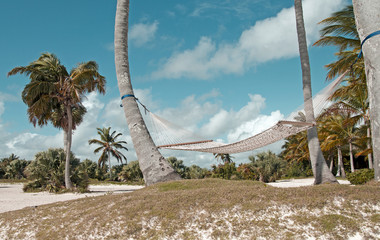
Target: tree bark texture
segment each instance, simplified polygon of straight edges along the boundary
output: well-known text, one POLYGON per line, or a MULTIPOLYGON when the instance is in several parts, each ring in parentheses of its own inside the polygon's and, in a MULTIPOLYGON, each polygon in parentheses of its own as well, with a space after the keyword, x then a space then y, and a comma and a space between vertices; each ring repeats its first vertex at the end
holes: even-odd
POLYGON ((353 145, 350 139, 349 146, 349 152, 350 158, 351 172, 352 174, 355 170, 354 162, 353 151, 353 145))
MULTIPOLYGON (((373 158, 373 166, 375 173, 375 180, 380 181, 380 106, 380 35, 376 35, 366 40, 362 47, 363 55, 364 59, 368 91, 369 102, 372 138, 373 158)), ((362 42, 366 37, 372 33, 380 30, 380 4, 378 0, 353 0, 353 4, 356 24, 360 39, 362 42)))
MULTIPOLYGON (((295 0, 294 3, 295 5, 296 23, 298 39, 300 56, 301 61, 302 73, 303 90, 304 98, 304 104, 306 119, 307 122, 313 123, 317 122, 315 120, 313 107, 311 85, 311 77, 309 59, 306 40, 306 35, 304 21, 303 17, 302 2, 301 0, 295 0)), ((336 179, 329 170, 321 150, 320 145, 318 138, 316 125, 312 128, 307 131, 308 140, 308 144, 313 173, 315 178, 314 184, 319 184, 329 182, 333 183, 337 183, 336 179)))
MULTIPOLYGON (((159 182, 181 179, 171 166, 161 154, 154 143, 147 129, 136 101, 133 97, 125 97, 122 102, 125 115, 132 140, 139 162, 140 168, 143 174, 146 186, 159 182)), ((121 96, 123 96, 127 94, 134 95, 130 77, 128 53, 128 28, 129 6, 129 0, 118 0, 117 5, 115 21, 115 37, 114 41, 115 49, 115 59, 116 71, 119 89, 121 96)))
POLYGON ((66 189, 72 189, 72 183, 70 177, 71 173, 70 168, 70 161, 72 138, 72 122, 73 124, 72 117, 72 112, 71 105, 67 105, 66 108, 68 119, 68 128, 66 134, 67 140, 65 141, 66 143, 65 151, 66 156, 65 169, 65 185, 66 189))

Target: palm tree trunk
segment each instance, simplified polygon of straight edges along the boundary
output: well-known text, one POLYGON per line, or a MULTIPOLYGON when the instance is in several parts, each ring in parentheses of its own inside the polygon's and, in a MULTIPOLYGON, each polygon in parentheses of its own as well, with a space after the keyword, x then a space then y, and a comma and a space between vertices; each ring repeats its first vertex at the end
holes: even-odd
MULTIPOLYGON (((159 182, 182 179, 174 170, 161 154, 154 143, 146 127, 136 101, 133 97, 127 97, 122 100, 124 111, 130 133, 139 162, 140 168, 143 174, 146 186, 159 182)), ((129 6, 129 0, 118 0, 117 5, 115 21, 115 61, 118 84, 121 96, 123 96, 127 94, 134 95, 130 77, 128 54, 128 28, 129 6)))
POLYGON ((345 171, 344 168, 342 153, 341 148, 340 146, 337 147, 338 153, 338 168, 337 175, 335 176, 340 176, 344 178, 346 177, 345 171))
MULTIPOLYGON (((379 112, 380 104, 380 53, 379 55, 380 47, 380 35, 369 38, 362 47, 364 59, 368 90, 369 104, 369 110, 371 122, 373 157, 373 166, 375 174, 375 180, 380 181, 380 110, 379 112)), ((356 25, 361 41, 363 41, 369 34, 380 30, 379 26, 380 18, 380 5, 378 0, 369 0, 363 1, 353 0, 353 4, 355 16, 356 25)))
POLYGON ((355 171, 354 164, 353 152, 353 148, 351 140, 349 142, 349 152, 350 158, 351 172, 353 173, 355 171))
MULTIPOLYGON (((367 149, 371 149, 372 148, 371 143, 371 130, 370 123, 368 120, 366 124, 367 126, 367 149)), ((369 169, 373 169, 373 162, 372 153, 369 153, 368 156, 368 163, 369 169)))
POLYGON ((332 156, 330 155, 329 154, 330 164, 330 169, 329 167, 330 172, 332 172, 334 163, 334 160, 332 156))
POLYGON ((66 141, 65 152, 66 156, 65 169, 65 185, 66 189, 72 189, 72 183, 70 177, 70 158, 72 139, 72 112, 71 105, 67 103, 66 108, 68 119, 68 128, 66 134, 66 141))
POLYGON ((110 155, 110 151, 108 151, 108 154, 109 168, 110 180, 112 180, 112 175, 111 166, 110 155))
POLYGON ((64 142, 64 151, 66 154, 67 144, 67 130, 63 130, 63 134, 64 140, 63 138, 64 142))
MULTIPOLYGON (((311 77, 309 59, 306 40, 306 35, 303 17, 302 2, 301 0, 294 0, 295 7, 296 21, 298 40, 301 63, 302 71, 303 92, 304 96, 304 104, 306 119, 307 122, 315 123, 314 111, 313 108, 311 86, 311 77)), ((319 184, 328 182, 333 183, 337 183, 336 179, 329 170, 321 150, 320 145, 318 138, 316 125, 312 128, 307 131, 308 139, 308 144, 313 173, 315 178, 314 184, 319 184)))

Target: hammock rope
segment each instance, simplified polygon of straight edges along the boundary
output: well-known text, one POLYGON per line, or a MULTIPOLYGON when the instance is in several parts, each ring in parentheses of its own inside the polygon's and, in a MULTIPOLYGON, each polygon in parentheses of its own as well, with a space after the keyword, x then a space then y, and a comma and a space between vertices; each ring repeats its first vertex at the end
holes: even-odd
MULTIPOLYGON (((125 95, 121 98, 132 97, 141 104, 150 117, 151 121, 151 128, 156 131, 151 131, 153 138, 158 148, 162 148, 166 149, 204 152, 229 154, 250 151, 273 143, 290 136, 309 129, 315 126, 315 123, 302 122, 298 121, 293 121, 294 117, 297 116, 299 111, 295 111, 286 118, 288 120, 279 121, 278 123, 264 131, 253 136, 237 142, 228 144, 205 139, 191 132, 152 113, 133 95, 125 95)), ((349 71, 347 70, 313 98, 314 113, 318 116, 327 107, 331 104, 328 99, 341 83, 344 77, 349 71)), ((303 111, 303 105, 299 108, 299 110, 303 111)))

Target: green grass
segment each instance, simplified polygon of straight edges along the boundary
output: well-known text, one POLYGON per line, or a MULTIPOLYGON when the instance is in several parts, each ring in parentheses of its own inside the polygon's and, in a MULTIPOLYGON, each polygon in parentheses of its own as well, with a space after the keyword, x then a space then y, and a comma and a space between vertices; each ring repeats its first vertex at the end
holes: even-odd
POLYGON ((358 232, 365 238, 372 239, 380 236, 379 212, 380 186, 377 182, 361 186, 351 186, 335 184, 284 189, 272 187, 259 182, 245 181, 231 181, 216 179, 206 179, 202 180, 187 180, 157 184, 131 193, 121 194, 110 194, 98 197, 89 197, 77 200, 52 204, 0 214, 0 239, 4 236, 14 239, 26 239, 30 236, 39 239, 60 239, 64 236, 68 239, 135 239, 254 239, 258 237, 265 239, 306 239, 309 235, 318 239, 323 236, 327 239, 346 239, 358 232), (366 230, 361 230, 361 226, 366 226, 366 230))

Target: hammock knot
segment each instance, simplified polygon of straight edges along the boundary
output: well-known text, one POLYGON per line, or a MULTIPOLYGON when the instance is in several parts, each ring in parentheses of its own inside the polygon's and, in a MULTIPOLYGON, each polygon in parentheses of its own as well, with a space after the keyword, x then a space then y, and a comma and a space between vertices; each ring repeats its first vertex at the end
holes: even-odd
MULTIPOLYGON (((148 111, 149 112, 150 112, 145 105, 140 102, 139 99, 132 94, 126 94, 122 96, 121 99, 122 100, 127 97, 133 97, 144 109, 146 115, 148 111)), ((121 105, 120 103, 120 107, 123 107, 122 103, 121 105)))

